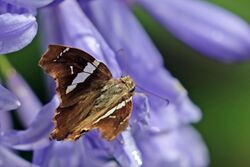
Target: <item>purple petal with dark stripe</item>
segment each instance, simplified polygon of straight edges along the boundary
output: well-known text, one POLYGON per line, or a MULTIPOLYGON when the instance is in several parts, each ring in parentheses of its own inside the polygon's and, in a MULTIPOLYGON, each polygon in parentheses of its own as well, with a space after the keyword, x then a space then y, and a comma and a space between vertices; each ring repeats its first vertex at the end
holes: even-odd
POLYGON ((36 18, 30 14, 21 14, 23 15, 6 13, 0 15, 0 54, 4 54, 16 51, 21 49, 30 43, 33 39, 37 32, 37 27, 36 18))
POLYGON ((250 26, 244 21, 239 17, 217 6, 210 4, 206 1, 192 0, 179 0, 175 1, 171 0, 157 0, 153 1, 149 0, 135 0, 144 8, 154 17, 167 29, 178 38, 196 50, 206 55, 211 58, 224 62, 228 63, 232 62, 245 60, 250 58, 250 26))
POLYGON ((27 127, 34 119, 38 113, 42 106, 38 98, 37 97, 26 82, 17 72, 11 72, 7 77, 7 84, 9 88, 19 99, 21 103, 21 107, 18 108, 17 112, 23 124, 27 127))
POLYGON ((1 0, 0 3, 0 14, 8 14, 6 13, 13 14, 31 14, 35 15, 36 13, 36 9, 32 8, 28 8, 17 5, 13 5, 7 2, 7 1, 5 2, 1 0))
POLYGON ((15 149, 24 150, 36 149, 41 148, 49 144, 50 143, 49 139, 49 135, 51 131, 53 128, 52 118, 54 114, 54 112, 59 103, 58 99, 59 98, 55 97, 49 103, 42 108, 38 114, 29 127, 25 130, 13 131, 15 130, 11 131, 2 132, 0 136, 0 143, 1 143, 15 149))
POLYGON ((0 86, 0 112, 5 111, 7 111, 15 109, 19 107, 20 105, 20 103, 16 96, 1 85, 0 86))
POLYGON ((17 167, 15 166, 22 167, 39 167, 36 165, 34 165, 27 161, 21 158, 17 155, 8 149, 0 145, 0 167, 17 167))
POLYGON ((2 0, 13 5, 26 7, 29 8, 37 8, 45 6, 51 3, 52 2, 54 1, 52 0, 2 0))

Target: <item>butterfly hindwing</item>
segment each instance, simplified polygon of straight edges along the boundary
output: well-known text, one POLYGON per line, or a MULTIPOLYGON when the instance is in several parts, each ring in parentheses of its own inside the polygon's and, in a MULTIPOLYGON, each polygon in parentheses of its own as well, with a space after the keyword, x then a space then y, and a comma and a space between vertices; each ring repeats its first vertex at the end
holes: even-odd
MULTIPOLYGON (((96 96, 94 92, 88 94, 88 99, 82 100, 80 101, 76 104, 68 107, 60 107, 60 105, 57 109, 56 114, 54 117, 55 129, 52 131, 51 136, 54 139, 60 140, 69 139, 73 140, 76 137, 70 138, 69 134, 70 135, 72 134, 76 135, 80 133, 84 127, 79 127, 79 124, 84 121, 91 111, 93 107, 93 102, 96 98, 96 96), (91 101, 91 103, 88 102, 91 101)), ((87 126, 86 130, 91 130, 87 126)))
MULTIPOLYGON (((101 133, 103 137, 104 138, 108 140, 112 140, 121 132, 128 126, 129 120, 131 114, 132 106, 132 102, 130 97, 129 99, 125 100, 122 101, 111 108, 99 118, 89 124, 85 124, 85 126, 81 126, 74 130, 69 133, 65 133, 70 131, 68 130, 64 129, 64 136, 59 136, 63 134, 58 134, 55 130, 52 134, 52 137, 54 134, 54 137, 58 139, 62 138, 68 140, 75 140, 79 138, 82 134, 89 131, 90 130, 94 129, 98 129, 101 133)), ((77 124, 76 126, 72 125, 77 128, 77 124)))
MULTIPOLYGON (((94 128, 96 128, 101 132, 103 137, 108 140, 113 140, 118 134, 124 130, 125 130, 128 125, 130 116, 131 115, 132 105, 132 101, 130 100, 128 101, 122 101, 124 102, 124 106, 120 107, 122 108, 115 109, 115 110, 112 114, 97 122, 94 126, 94 128)), ((119 106, 117 104, 116 108, 119 106)))

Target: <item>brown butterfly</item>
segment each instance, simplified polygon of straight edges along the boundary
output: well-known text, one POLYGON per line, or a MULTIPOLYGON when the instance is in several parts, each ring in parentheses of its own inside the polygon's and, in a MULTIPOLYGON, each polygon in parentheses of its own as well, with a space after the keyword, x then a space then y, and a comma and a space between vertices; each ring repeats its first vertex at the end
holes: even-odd
POLYGON ((135 84, 131 77, 129 76, 122 77, 118 79, 113 79, 111 73, 104 63, 98 61, 90 55, 82 50, 70 47, 58 45, 49 45, 47 52, 41 57, 39 64, 56 82, 57 87, 56 88, 57 93, 61 101, 54 117, 54 121, 55 127, 51 134, 51 139, 62 140, 76 140, 83 134, 93 129, 97 129, 101 132, 103 137, 108 140, 112 140, 122 131, 127 127, 131 113, 132 107, 132 98, 135 88, 135 84))

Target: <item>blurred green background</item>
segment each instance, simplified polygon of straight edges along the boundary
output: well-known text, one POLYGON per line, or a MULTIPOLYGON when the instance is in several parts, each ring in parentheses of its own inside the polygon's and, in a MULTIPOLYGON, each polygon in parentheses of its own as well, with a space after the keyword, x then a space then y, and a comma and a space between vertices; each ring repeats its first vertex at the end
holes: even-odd
MULTIPOLYGON (((135 8, 134 12, 152 38, 158 48, 164 57, 166 67, 175 77, 179 79, 184 86, 188 90, 190 98, 203 110, 203 118, 201 122, 195 125, 202 135, 209 149, 210 153, 211 162, 210 166, 215 167, 229 166, 232 167, 238 166, 243 167, 249 167, 250 165, 250 77, 249 73, 250 69, 250 62, 240 63, 242 64, 226 65, 210 60, 194 51, 182 43, 177 40, 163 29, 163 28, 141 9, 135 8)), ((42 70, 36 65, 41 54, 39 51, 39 40, 37 37, 32 44, 19 52, 7 56, 16 68, 30 84, 38 96, 45 102, 46 100, 44 88, 42 84, 42 70)), ((232 11, 250 23, 250 0, 245 0, 230 1, 226 0, 212 0, 210 1, 232 11)))

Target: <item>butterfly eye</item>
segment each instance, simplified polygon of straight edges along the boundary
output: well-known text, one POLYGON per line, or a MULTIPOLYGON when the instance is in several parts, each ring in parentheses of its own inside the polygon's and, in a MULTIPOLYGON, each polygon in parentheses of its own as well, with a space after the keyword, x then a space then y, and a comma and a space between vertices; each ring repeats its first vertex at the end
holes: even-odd
POLYGON ((135 87, 134 87, 128 92, 133 93, 135 91, 135 87))

